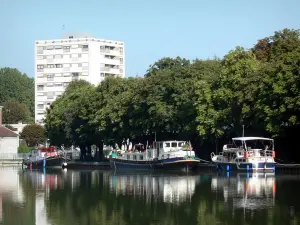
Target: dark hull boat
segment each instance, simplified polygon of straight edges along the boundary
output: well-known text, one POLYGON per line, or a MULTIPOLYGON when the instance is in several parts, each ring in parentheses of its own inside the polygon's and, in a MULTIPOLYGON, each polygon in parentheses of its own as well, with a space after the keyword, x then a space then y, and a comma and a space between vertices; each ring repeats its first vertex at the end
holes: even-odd
POLYGON ((143 170, 154 170, 158 169, 167 170, 191 170, 195 168, 199 164, 200 160, 196 159, 194 152, 189 148, 184 146, 184 141, 165 141, 155 143, 152 149, 143 150, 143 146, 141 149, 125 152, 114 157, 110 157, 110 165, 112 169, 116 169, 143 170))
POLYGON ((66 167, 67 165, 66 160, 64 157, 60 157, 61 156, 57 157, 49 157, 42 159, 32 161, 27 159, 28 160, 23 160, 23 167, 35 169, 44 168, 42 167, 53 168, 59 168, 66 167))
POLYGON ((126 169, 147 170, 157 169, 174 170, 191 170, 195 168, 199 162, 198 160, 192 158, 188 159, 183 158, 178 157, 180 158, 171 159, 147 161, 143 162, 127 160, 116 159, 114 158, 110 160, 110 164, 111 168, 116 169, 126 169))
POLYGON ((60 155, 58 151, 53 147, 50 147, 46 148, 42 148, 36 149, 31 151, 28 158, 23 160, 22 165, 23 167, 33 169, 37 169, 46 167, 49 168, 55 168, 55 167, 59 168, 66 167, 67 165, 66 158, 62 155, 60 155))

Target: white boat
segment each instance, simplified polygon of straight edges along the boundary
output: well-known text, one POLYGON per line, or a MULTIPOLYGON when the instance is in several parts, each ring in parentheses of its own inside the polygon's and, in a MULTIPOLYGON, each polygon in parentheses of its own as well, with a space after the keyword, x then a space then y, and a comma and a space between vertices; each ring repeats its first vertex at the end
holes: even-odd
POLYGON ((191 146, 184 141, 177 141, 164 141, 154 142, 153 147, 148 149, 144 148, 144 145, 140 144, 136 144, 132 150, 121 152, 114 154, 110 157, 110 164, 112 168, 117 169, 121 168, 123 169, 127 168, 128 169, 189 169, 187 170, 194 168, 200 161, 195 156, 195 151, 191 150, 191 146))
POLYGON ((234 170, 241 171, 254 171, 271 172, 275 172, 275 159, 274 140, 269 138, 259 137, 239 137, 235 138, 232 138, 233 143, 228 144, 223 146, 223 151, 218 154, 211 152, 211 158, 212 162, 216 164, 218 169, 228 171, 234 170))

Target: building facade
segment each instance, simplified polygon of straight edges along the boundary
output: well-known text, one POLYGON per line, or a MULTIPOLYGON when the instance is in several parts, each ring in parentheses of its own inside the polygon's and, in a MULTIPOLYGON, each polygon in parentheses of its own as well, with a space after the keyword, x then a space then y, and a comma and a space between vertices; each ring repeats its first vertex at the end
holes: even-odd
POLYGON ((68 35, 67 37, 57 40, 40 40, 35 42, 35 121, 42 124, 45 117, 46 108, 49 107, 54 100, 63 93, 66 88, 71 81, 80 79, 85 80, 95 85, 99 84, 102 81, 108 76, 112 76, 125 77, 125 47, 123 42, 110 40, 99 39, 72 35, 68 35))
POLYGON ((7 128, 2 125, 2 106, 0 106, 0 159, 5 158, 7 159, 13 157, 13 154, 17 154, 18 153, 19 143, 19 135, 16 133, 7 128))

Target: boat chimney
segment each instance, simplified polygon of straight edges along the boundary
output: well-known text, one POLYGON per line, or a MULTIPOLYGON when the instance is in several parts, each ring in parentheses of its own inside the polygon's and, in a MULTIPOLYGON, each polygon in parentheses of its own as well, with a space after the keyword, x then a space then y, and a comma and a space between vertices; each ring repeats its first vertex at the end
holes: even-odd
POLYGON ((2 125, 2 110, 3 106, 0 106, 0 128, 2 125))

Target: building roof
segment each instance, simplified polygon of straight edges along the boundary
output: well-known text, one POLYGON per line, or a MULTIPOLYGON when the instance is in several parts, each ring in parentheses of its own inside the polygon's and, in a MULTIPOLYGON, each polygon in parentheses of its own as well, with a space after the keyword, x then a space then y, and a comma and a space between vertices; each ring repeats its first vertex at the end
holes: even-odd
POLYGON ((0 138, 3 137, 17 137, 20 136, 16 133, 5 127, 0 125, 0 138))

